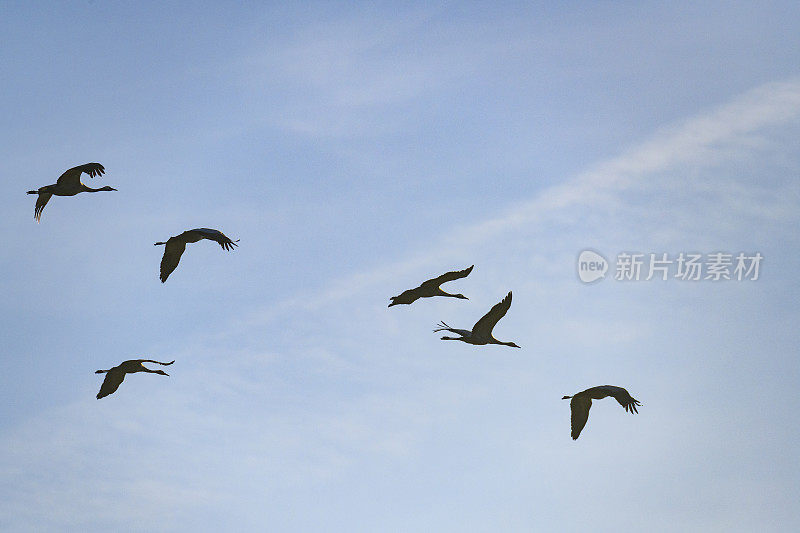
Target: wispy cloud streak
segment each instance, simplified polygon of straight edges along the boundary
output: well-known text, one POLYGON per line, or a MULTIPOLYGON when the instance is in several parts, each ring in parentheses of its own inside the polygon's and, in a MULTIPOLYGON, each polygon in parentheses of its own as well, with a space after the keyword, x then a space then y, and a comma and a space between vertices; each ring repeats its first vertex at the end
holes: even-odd
MULTIPOLYGON (((442 262, 445 258, 456 257, 498 236, 570 208, 615 202, 615 196, 625 191, 658 186, 646 181, 657 174, 687 165, 703 168, 712 166, 754 144, 752 136, 763 129, 795 120, 800 114, 800 79, 793 78, 782 82, 769 83, 751 90, 711 111, 662 129, 647 140, 622 155, 601 163, 563 183, 544 190, 533 199, 516 204, 498 216, 459 228, 452 228, 432 246, 415 253, 409 258, 387 266, 356 274, 333 282, 328 289, 312 294, 302 294, 275 304, 260 312, 246 323, 267 321, 291 309, 317 309, 414 271, 442 262)), ((704 184, 681 183, 681 186, 704 188, 704 184)), ((733 190, 742 186, 731 184, 733 190)))

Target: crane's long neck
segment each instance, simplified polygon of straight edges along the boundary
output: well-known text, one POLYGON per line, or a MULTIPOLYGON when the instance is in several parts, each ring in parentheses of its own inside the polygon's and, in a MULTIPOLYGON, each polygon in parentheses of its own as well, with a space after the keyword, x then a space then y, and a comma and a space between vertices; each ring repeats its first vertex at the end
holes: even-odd
POLYGON ((496 339, 492 336, 491 335, 489 342, 491 344, 503 345, 506 346, 517 347, 515 343, 510 341, 506 342, 507 341, 501 341, 496 339))
POLYGON ((435 295, 441 296, 457 298, 462 299, 468 299, 467 297, 462 294, 455 294, 449 293, 439 288, 437 294, 435 295))
POLYGON ((83 186, 82 188, 83 192, 97 192, 105 190, 107 190, 108 189, 98 188, 92 188, 88 186, 84 185, 83 186))

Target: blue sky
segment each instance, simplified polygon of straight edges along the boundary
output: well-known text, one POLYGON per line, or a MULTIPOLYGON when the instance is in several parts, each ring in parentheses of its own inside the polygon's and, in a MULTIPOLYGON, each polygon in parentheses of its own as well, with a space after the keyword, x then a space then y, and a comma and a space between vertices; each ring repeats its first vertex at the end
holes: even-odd
POLYGON ((216 4, 83 2, 0 5, 4 177, 3 272, 0 434, 0 530, 264 531, 612 531, 794 531, 800 526, 796 448, 800 427, 793 403, 800 372, 797 358, 800 89, 800 8, 791 2, 729 3, 407 3, 216 4), (613 259, 618 252, 760 252, 765 259, 757 282, 603 281, 584 286, 575 275, 575 259, 587 247, 613 259), (52 199, 37 226, 28 190, 53 182, 64 169, 90 161, 102 162, 108 174, 92 181, 119 191, 52 199), (430 332, 438 320, 467 328, 511 289, 515 300, 494 335, 521 344, 522 350, 444 342, 430 332), (644 405, 631 417, 610 399, 597 403, 578 442, 569 438, 569 405, 560 396, 605 383, 624 386, 644 405), (193 227, 216 227, 241 243, 229 254, 208 241, 191 245, 166 285, 158 282, 159 241, 193 227), (444 271, 473 265, 472 275, 447 287, 470 300, 433 299, 387 310, 388 298, 444 271), (175 361, 169 376, 131 375, 115 395, 96 401, 101 378, 92 372, 138 357, 175 361))

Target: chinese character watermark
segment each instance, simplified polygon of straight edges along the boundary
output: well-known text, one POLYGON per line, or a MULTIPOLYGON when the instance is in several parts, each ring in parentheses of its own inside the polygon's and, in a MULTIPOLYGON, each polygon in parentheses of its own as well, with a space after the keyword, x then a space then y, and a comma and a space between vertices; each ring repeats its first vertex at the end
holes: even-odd
MULTIPOLYGON (((714 282, 727 281, 756 281, 759 277, 761 264, 763 257, 760 252, 750 253, 741 252, 734 254, 719 251, 705 254, 689 252, 680 252, 676 254, 660 253, 636 253, 622 252, 617 255, 613 270, 616 281, 666 281, 672 279, 683 281, 695 281, 708 280, 714 282)), ((609 262, 604 256, 592 250, 584 250, 579 254, 577 266, 579 279, 585 283, 590 283, 604 278, 609 268, 609 262)))

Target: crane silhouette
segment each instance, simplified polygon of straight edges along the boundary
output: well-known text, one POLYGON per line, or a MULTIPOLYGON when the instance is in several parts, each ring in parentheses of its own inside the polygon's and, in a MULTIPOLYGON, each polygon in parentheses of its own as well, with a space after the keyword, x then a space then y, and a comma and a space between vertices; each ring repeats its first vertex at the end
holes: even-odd
POLYGON ((205 228, 198 228, 185 231, 179 235, 171 237, 165 242, 158 242, 154 245, 165 245, 165 250, 160 265, 160 279, 163 284, 178 265, 181 257, 185 250, 187 243, 193 243, 203 239, 208 239, 219 243, 222 248, 227 251, 233 249, 239 240, 233 241, 218 230, 205 228))
POLYGON ((98 163, 87 163, 87 164, 76 166, 66 171, 60 176, 55 184, 44 186, 36 190, 27 191, 27 194, 39 194, 35 206, 35 213, 34 217, 37 222, 40 222, 43 209, 53 195, 60 196, 73 196, 82 192, 116 191, 116 189, 109 186, 105 186, 97 189, 89 187, 81 182, 81 174, 85 173, 91 177, 102 176, 105 171, 104 167, 98 163))
POLYGON ((440 296, 452 297, 462 299, 469 299, 462 294, 451 294, 444 291, 440 288, 441 284, 468 276, 475 266, 473 265, 466 269, 458 271, 452 271, 426 281, 415 288, 406 290, 399 295, 391 297, 391 302, 388 307, 401 304, 410 304, 420 298, 440 296))
POLYGON ((582 430, 586 425, 593 399, 599 400, 610 396, 614 397, 621 406, 628 412, 633 414, 638 413, 637 406, 642 405, 629 394, 627 390, 621 387, 608 385, 603 385, 590 388, 571 396, 563 396, 562 399, 571 399, 570 403, 571 413, 571 435, 573 440, 577 440, 582 430))
POLYGON ((492 334, 493 329, 497 323, 506 313, 510 307, 512 299, 512 292, 509 292, 503 300, 491 308, 491 310, 475 323, 471 331, 467 330, 452 328, 442 321, 438 324, 438 328, 433 330, 434 332, 447 331, 460 335, 460 337, 453 337, 443 336, 440 340, 459 340, 469 344, 477 345, 496 344, 519 348, 519 346, 512 342, 506 342, 495 339, 492 334))
POLYGON ((154 363, 166 366, 174 363, 174 360, 168 363, 144 359, 137 359, 135 360, 128 360, 121 363, 117 366, 107 370, 98 370, 94 373, 101 374, 105 372, 106 376, 96 397, 100 399, 115 392, 124 380, 126 374, 141 372, 154 373, 169 376, 164 370, 154 370, 146 367, 142 364, 146 362, 154 363))

